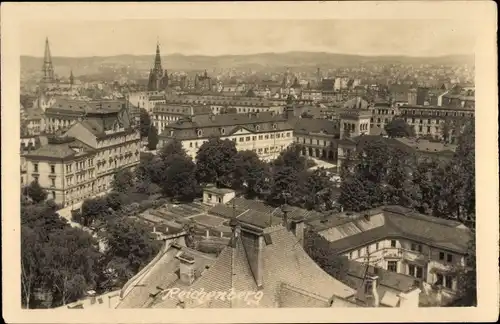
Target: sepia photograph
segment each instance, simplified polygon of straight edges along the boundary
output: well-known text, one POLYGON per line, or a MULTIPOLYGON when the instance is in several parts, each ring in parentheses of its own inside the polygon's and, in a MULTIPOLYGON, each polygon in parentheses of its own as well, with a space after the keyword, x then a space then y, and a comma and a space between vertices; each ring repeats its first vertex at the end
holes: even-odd
MULTIPOLYGON (((158 10, 171 11, 169 18, 140 16, 123 3, 124 17, 106 18, 119 3, 102 5, 103 12, 90 21, 73 9, 72 20, 61 13, 40 21, 35 9, 17 8, 19 12, 28 12, 10 32, 18 50, 6 50, 2 14, 2 72, 5 59, 16 60, 17 79, 1 79, 17 91, 7 107, 2 96, 2 129, 12 129, 2 141, 11 143, 13 160, 8 183, 19 182, 10 191, 9 205, 18 205, 9 216, 17 229, 11 244, 19 244, 19 255, 8 259, 19 271, 12 279, 21 311, 49 311, 52 315, 89 312, 153 309, 171 312, 187 309, 254 309, 253 313, 280 308, 312 309, 331 308, 405 309, 403 313, 440 308, 474 309, 478 307, 477 214, 494 213, 480 216, 481 230, 496 229, 483 245, 493 263, 498 256, 498 156, 476 155, 477 135, 486 124, 477 120, 482 115, 496 128, 497 102, 482 104, 475 91, 485 83, 478 80, 478 50, 484 27, 473 13, 468 24, 458 17, 393 16, 389 18, 300 17, 300 10, 287 19, 189 16, 172 14, 174 7, 208 9, 218 4, 157 4, 158 10), (495 206, 476 207, 478 186, 494 197, 495 206), (477 164, 484 160, 483 173, 476 176, 477 164), (9 108, 11 117, 4 117, 4 108, 9 108)), ((488 305, 494 305, 498 316, 498 268, 494 268, 488 305)), ((237 13, 253 6, 235 3, 237 13)), ((368 3, 350 4, 371 10, 368 3)), ((230 323, 246 321, 235 316, 230 323)))

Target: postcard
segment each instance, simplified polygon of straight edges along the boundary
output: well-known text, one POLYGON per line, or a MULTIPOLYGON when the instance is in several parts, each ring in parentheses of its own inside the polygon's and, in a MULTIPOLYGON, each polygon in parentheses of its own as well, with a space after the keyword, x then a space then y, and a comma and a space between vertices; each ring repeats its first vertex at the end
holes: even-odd
POLYGON ((243 323, 437 321, 496 321, 499 309, 498 228, 498 105, 495 3, 487 1, 320 2, 78 3, 6 3, 1 9, 2 101, 2 235, 4 320, 15 323, 243 323))

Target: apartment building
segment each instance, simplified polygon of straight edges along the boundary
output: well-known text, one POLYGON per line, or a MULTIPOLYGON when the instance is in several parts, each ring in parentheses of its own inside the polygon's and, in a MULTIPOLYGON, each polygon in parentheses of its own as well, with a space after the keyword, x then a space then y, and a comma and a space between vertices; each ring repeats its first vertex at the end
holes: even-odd
POLYGON ((386 206, 358 213, 345 212, 326 218, 311 221, 309 225, 312 229, 331 243, 332 252, 344 256, 353 261, 412 277, 424 286, 443 289, 443 295, 451 299, 456 294, 458 287, 456 270, 467 266, 465 256, 467 252, 467 245, 472 236, 470 230, 460 222, 427 216, 399 206, 386 206))
POLYGON ((294 125, 294 137, 295 143, 302 146, 302 154, 305 156, 333 161, 337 162, 337 140, 339 137, 339 124, 340 123, 325 119, 319 119, 301 118, 296 121, 294 125))
POLYGON ((167 125, 175 122, 182 118, 190 116, 204 115, 208 115, 212 113, 212 109, 208 106, 200 105, 201 106, 184 105, 162 104, 158 104, 152 109, 151 114, 151 120, 153 124, 156 128, 159 134, 162 133, 167 125))
POLYGON ((45 132, 49 134, 53 134, 57 132, 63 132, 67 130, 78 121, 82 120, 85 118, 107 118, 112 115, 116 115, 129 110, 132 106, 128 104, 126 100, 78 100, 62 97, 58 97, 51 106, 45 109, 44 114, 44 124, 45 132))
POLYGON ((390 102, 378 100, 373 103, 368 109, 372 112, 372 116, 370 119, 370 128, 377 127, 381 129, 384 129, 386 125, 390 123, 394 118, 399 115, 398 105, 394 104, 392 106, 390 102))
POLYGON ((267 99, 258 97, 243 97, 231 96, 209 95, 196 95, 191 94, 187 95, 167 97, 166 103, 172 105, 202 105, 210 107, 213 114, 219 114, 227 110, 231 110, 237 113, 264 112, 270 110, 270 104, 267 99))
POLYGON ((179 120, 173 124, 166 125, 163 132, 159 136, 159 145, 164 145, 174 139, 179 140, 189 156, 194 160, 200 146, 212 137, 217 137, 234 141, 238 151, 249 150, 256 152, 262 160, 273 160, 293 142, 293 128, 283 115, 278 115, 273 112, 255 112, 257 113, 237 114, 209 115, 199 115, 179 120))
MULTIPOLYGON (((429 136, 440 138, 443 136, 442 129, 444 123, 453 123, 456 121, 465 121, 469 119, 473 119, 475 114, 473 106, 469 105, 467 106, 462 104, 454 106, 430 106, 404 105, 399 108, 400 116, 405 119, 406 123, 413 127, 417 137, 429 136)), ((458 134, 451 134, 451 142, 455 139, 458 134)))
POLYGON ((66 206, 73 205, 85 199, 109 190, 115 173, 121 169, 128 168, 133 170, 139 162, 139 150, 140 136, 138 132, 131 128, 126 115, 116 115, 108 118, 87 118, 74 124, 61 136, 55 136, 47 138, 47 142, 37 149, 24 155, 26 163, 26 174, 27 182, 36 181, 49 192, 49 198, 54 199, 56 203, 66 206))

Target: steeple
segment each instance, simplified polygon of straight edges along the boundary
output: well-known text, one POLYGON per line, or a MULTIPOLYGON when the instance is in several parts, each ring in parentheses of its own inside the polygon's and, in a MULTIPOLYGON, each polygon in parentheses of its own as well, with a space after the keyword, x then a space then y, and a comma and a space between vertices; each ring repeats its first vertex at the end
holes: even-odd
POLYGON ((44 59, 42 70, 43 73, 42 82, 53 82, 54 80, 54 71, 52 61, 49 44, 48 37, 47 37, 45 42, 45 46, 44 59))
POLYGON ((161 63, 160 49, 160 45, 158 40, 157 42, 156 53, 154 64, 154 68, 155 72, 160 73, 163 71, 161 63))
POLYGON ((70 85, 74 85, 74 76, 72 70, 70 71, 70 75, 69 79, 70 85))

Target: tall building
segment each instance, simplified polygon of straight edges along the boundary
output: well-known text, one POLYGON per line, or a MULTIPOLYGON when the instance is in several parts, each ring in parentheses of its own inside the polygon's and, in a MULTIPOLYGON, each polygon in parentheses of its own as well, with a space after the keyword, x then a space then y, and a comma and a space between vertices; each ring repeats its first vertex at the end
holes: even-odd
POLYGON ((54 83, 55 81, 54 70, 52 62, 51 54, 50 49, 48 38, 46 38, 45 45, 44 60, 42 69, 43 75, 41 81, 42 84, 47 84, 54 83))
POLYGON ((223 140, 228 139, 234 141, 238 151, 247 150, 251 150, 257 153, 259 157, 265 160, 273 160, 293 142, 293 128, 282 115, 275 114, 274 112, 258 112, 254 113, 240 114, 202 115, 188 116, 164 127, 163 132, 159 135, 160 145, 164 145, 175 139, 181 142, 183 147, 191 158, 195 160, 199 147, 213 137, 218 137, 223 140))
POLYGON ((150 71, 149 79, 148 84, 148 91, 158 91, 163 90, 167 87, 168 83, 168 74, 167 70, 163 70, 162 67, 161 60, 159 43, 157 43, 155 60, 154 61, 154 67, 150 71))
POLYGON ((41 187, 47 190, 51 199, 63 206, 75 205, 85 199, 105 192, 110 189, 114 174, 121 169, 134 169, 139 163, 140 134, 132 128, 127 112, 123 111, 119 113, 89 114, 74 124, 65 132, 64 136, 46 138, 45 143, 35 150, 24 155, 26 163, 26 182, 37 181, 41 187))

